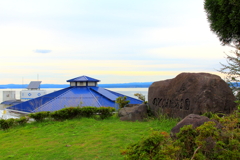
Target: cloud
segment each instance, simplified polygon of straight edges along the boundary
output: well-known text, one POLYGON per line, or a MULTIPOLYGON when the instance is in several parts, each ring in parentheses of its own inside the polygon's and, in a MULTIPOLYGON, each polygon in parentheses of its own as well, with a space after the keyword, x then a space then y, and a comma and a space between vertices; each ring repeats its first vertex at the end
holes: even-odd
POLYGON ((38 49, 33 51, 36 53, 43 53, 43 54, 52 52, 52 50, 46 50, 38 49))

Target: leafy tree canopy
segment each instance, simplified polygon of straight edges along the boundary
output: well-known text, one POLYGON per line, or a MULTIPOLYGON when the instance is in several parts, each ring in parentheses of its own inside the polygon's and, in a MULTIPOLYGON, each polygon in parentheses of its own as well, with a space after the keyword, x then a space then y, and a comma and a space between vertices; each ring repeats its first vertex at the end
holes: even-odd
POLYGON ((222 45, 231 45, 232 42, 234 45, 239 47, 240 43, 240 0, 205 0, 204 5, 205 10, 207 14, 208 21, 210 22, 210 27, 213 32, 219 37, 219 39, 222 43, 222 45))

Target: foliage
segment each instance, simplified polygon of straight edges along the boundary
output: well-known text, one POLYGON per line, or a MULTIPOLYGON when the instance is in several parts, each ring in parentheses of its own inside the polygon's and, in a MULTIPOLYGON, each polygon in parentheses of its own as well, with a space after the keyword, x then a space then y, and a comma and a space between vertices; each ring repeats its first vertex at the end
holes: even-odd
POLYGON ((116 100, 116 102, 119 106, 119 108, 122 108, 126 106, 126 105, 130 103, 130 100, 125 100, 128 98, 125 96, 123 97, 118 97, 116 100))
POLYGON ((135 93, 134 96, 139 97, 137 98, 143 101, 143 103, 145 103, 146 105, 147 101, 145 100, 145 96, 143 94, 139 93, 135 93))
POLYGON ((32 113, 28 115, 29 117, 34 119, 35 121, 39 122, 44 120, 44 119, 49 117, 50 116, 50 112, 48 111, 42 111, 44 112, 40 112, 32 113))
POLYGON ((55 111, 50 114, 53 119, 62 121, 63 120, 72 119, 78 117, 85 117, 89 118, 94 116, 98 114, 99 114, 100 118, 103 119, 110 117, 115 110, 114 108, 110 107, 68 107, 57 111, 55 111))
POLYGON ((0 129, 1 129, 5 130, 17 125, 22 125, 27 123, 29 119, 30 118, 24 117, 20 117, 22 118, 14 119, 12 118, 8 119, 4 120, 6 119, 0 119, 0 129))
POLYGON ((221 63, 222 67, 219 71, 220 72, 226 75, 226 80, 232 89, 234 93, 236 93, 235 95, 237 99, 240 99, 240 95, 239 91, 240 91, 239 85, 240 79, 240 48, 239 48, 234 51, 232 51, 233 55, 234 56, 227 55, 227 63, 226 65, 221 63))
POLYGON ((94 114, 95 116, 98 111, 97 107, 82 107, 81 110, 81 114, 84 118, 85 117, 89 118, 94 116, 94 114))
POLYGON ((88 117, 88 118, 92 117, 97 114, 98 114, 101 119, 103 119, 108 118, 112 116, 114 111, 115 111, 115 108, 109 107, 81 107, 83 108, 77 107, 68 107, 57 111, 51 112, 46 112, 46 111, 34 113, 29 114, 27 117, 23 117, 16 119, 12 119, 3 120, 5 119, 0 119, 0 129, 6 130, 7 129, 15 125, 22 125, 27 123, 29 119, 29 118, 33 118, 36 122, 42 122, 44 119, 49 118, 54 118, 52 119, 57 120, 64 121, 62 120, 72 119, 78 117, 88 117))
POLYGON ((51 117, 56 120, 62 120, 71 119, 81 115, 81 108, 79 107, 66 107, 68 108, 63 108, 63 109, 52 112, 50 114, 51 117))
POLYGON ((210 112, 205 112, 205 113, 201 115, 205 116, 209 118, 212 118, 214 113, 210 112))
POLYGON ((210 27, 213 32, 219 37, 220 42, 222 42, 222 45, 228 45, 234 48, 235 50, 230 52, 234 53, 233 54, 233 56, 229 55, 227 55, 226 60, 227 58, 227 63, 226 65, 221 63, 222 67, 219 71, 222 73, 226 74, 226 82, 228 82, 236 95, 235 95, 237 99, 240 99, 239 87, 238 82, 240 82, 239 77, 240 79, 240 26, 240 18, 239 20, 240 14, 240 1, 238 0, 205 0, 204 5, 205 10, 207 14, 208 21, 210 22, 210 27))
POLYGON ((238 100, 234 102, 237 103, 237 108, 235 113, 236 113, 239 118, 240 116, 240 100, 238 100))
POLYGON ((22 117, 21 117, 17 119, 15 119, 16 123, 20 125, 26 124, 28 122, 29 118, 24 116, 22 117))
POLYGON ((238 46, 240 45, 240 18, 239 20, 240 14, 240 1, 238 0, 205 0, 204 5, 205 10, 207 14, 208 21, 210 22, 210 27, 213 32, 218 36, 223 45, 227 44, 231 44, 232 42, 238 46))
POLYGON ((112 116, 114 111, 115 111, 115 108, 109 107, 99 107, 98 109, 98 113, 101 119, 105 119, 111 117, 112 116))
POLYGON ((122 154, 124 154, 126 159, 190 159, 225 159, 234 160, 240 158, 240 120, 239 109, 232 114, 228 116, 221 117, 217 117, 217 114, 208 114, 216 120, 207 122, 200 126, 194 129, 191 125, 186 125, 180 129, 180 131, 177 135, 176 139, 171 139, 168 134, 164 135, 161 135, 155 131, 148 137, 136 143, 130 145, 126 150, 122 151, 122 154), (160 138, 164 137, 164 139, 160 138))
POLYGON ((206 112, 203 114, 202 115, 207 117, 211 119, 217 119, 215 120, 219 119, 219 118, 224 116, 226 114, 220 113, 214 113, 210 112, 206 112))
POLYGON ((125 159, 135 160, 140 159, 149 159, 153 160, 164 159, 170 159, 174 158, 174 154, 178 149, 179 148, 175 148, 171 145, 171 139, 169 138, 169 134, 166 132, 152 131, 151 135, 149 137, 143 138, 140 142, 134 143, 128 146, 126 150, 122 150, 120 154, 125 155, 125 159))
POLYGON ((0 128, 4 130, 8 129, 14 125, 15 121, 13 118, 9 118, 11 119, 3 120, 5 119, 0 119, 0 128))

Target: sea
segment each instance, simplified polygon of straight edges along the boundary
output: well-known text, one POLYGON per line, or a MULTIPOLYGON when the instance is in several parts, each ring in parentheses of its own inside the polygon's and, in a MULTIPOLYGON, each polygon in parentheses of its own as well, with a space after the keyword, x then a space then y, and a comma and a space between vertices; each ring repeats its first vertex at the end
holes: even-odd
MULTIPOLYGON (((106 88, 106 89, 116 92, 120 93, 133 98, 137 98, 137 97, 133 95, 136 93, 140 93, 145 96, 146 101, 147 100, 148 94, 148 88, 106 88)), ((0 104, 3 100, 3 91, 15 91, 15 93, 16 99, 20 99, 20 91, 24 90, 25 89, 0 89, 0 104)), ((41 88, 41 90, 45 90, 47 94, 58 90, 62 89, 64 88, 41 88)))

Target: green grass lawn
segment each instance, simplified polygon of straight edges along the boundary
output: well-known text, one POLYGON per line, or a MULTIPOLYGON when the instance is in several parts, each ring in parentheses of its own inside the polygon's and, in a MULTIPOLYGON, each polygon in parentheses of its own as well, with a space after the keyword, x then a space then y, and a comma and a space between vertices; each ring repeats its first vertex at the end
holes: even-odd
POLYGON ((6 131, 0 130, 0 159, 15 159, 52 160, 73 160, 71 159, 90 160, 98 159, 105 160, 114 160, 123 159, 123 155, 120 155, 120 151, 128 146, 130 143, 139 141, 143 136, 147 136, 151 133, 151 129, 156 130, 170 132, 171 128, 175 126, 177 122, 176 118, 172 120, 167 119, 157 120, 150 120, 146 122, 124 122, 115 117, 103 120, 98 120, 91 118, 86 118, 67 120, 62 122, 56 121, 46 121, 37 123, 35 122, 21 126, 14 127, 6 131))

